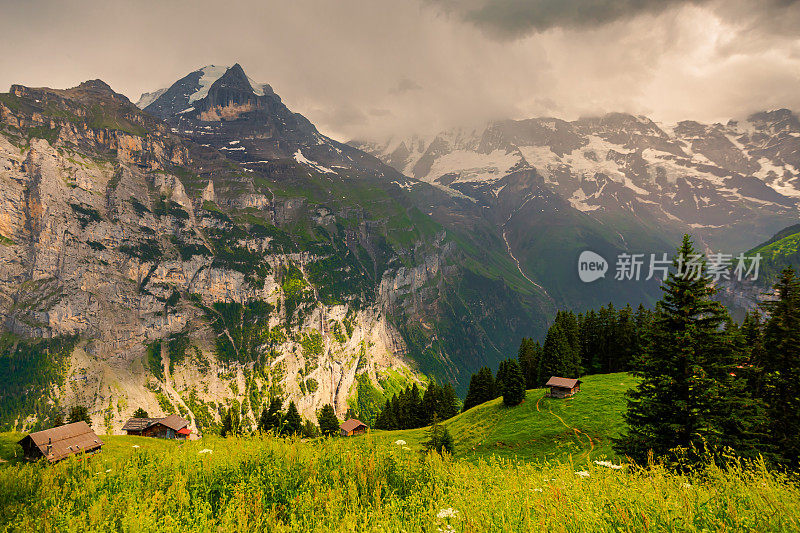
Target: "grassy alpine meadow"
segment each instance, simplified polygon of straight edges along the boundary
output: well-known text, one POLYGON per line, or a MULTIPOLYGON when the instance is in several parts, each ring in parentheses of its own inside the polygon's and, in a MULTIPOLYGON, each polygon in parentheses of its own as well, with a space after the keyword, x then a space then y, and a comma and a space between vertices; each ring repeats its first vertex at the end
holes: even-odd
POLYGON ((109 436, 105 452, 80 461, 74 457, 53 466, 12 462, 3 466, 0 481, 0 515, 4 531, 524 531, 545 528, 552 531, 794 531, 800 530, 800 491, 796 483, 757 464, 735 464, 724 471, 711 465, 680 476, 656 467, 640 469, 613 463, 527 462, 496 456, 469 461, 420 453, 373 439, 329 439, 305 442, 264 437, 208 438, 183 444, 142 438, 109 436))
POLYGON ((724 470, 710 463, 679 475, 656 465, 644 469, 629 465, 610 450, 611 439, 623 429, 624 392, 636 382, 629 374, 586 377, 581 392, 570 400, 543 399, 543 390, 530 390, 524 403, 508 409, 498 399, 478 406, 444 423, 457 443, 454 456, 423 453, 426 430, 378 431, 359 437, 304 440, 260 436, 225 438, 210 436, 188 443, 131 436, 104 436, 103 453, 79 460, 76 456, 55 465, 22 462, 15 444, 23 433, 0 433, 0 531, 427 531, 444 532, 525 531, 545 529, 556 532, 593 531, 800 531, 800 487, 795 479, 769 470, 762 464, 734 461, 724 470))

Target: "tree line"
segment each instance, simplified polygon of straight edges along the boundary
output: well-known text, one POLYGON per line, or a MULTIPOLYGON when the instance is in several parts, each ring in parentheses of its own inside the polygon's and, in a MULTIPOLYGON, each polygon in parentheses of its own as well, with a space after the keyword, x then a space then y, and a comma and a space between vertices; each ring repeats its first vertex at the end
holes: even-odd
POLYGON ((375 428, 388 430, 417 428, 431 425, 435 418, 439 420, 446 420, 459 413, 460 401, 451 383, 440 385, 432 379, 423 393, 416 383, 407 387, 387 400, 383 408, 376 418, 375 428))
POLYGON ((511 406, 520 404, 525 399, 526 380, 523 367, 517 360, 511 358, 500 362, 496 378, 489 367, 482 367, 477 373, 472 375, 463 407, 464 411, 482 403, 502 396, 504 404, 511 406))

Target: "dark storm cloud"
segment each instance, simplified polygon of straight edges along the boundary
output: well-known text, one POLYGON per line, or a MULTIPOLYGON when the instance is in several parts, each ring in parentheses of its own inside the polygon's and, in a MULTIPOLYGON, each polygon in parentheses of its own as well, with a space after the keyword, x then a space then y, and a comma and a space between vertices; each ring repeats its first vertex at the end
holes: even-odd
POLYGON ((659 13, 677 4, 690 3, 700 3, 704 0, 691 1, 687 0, 426 0, 433 5, 437 5, 447 12, 454 14, 462 19, 483 29, 494 36, 502 38, 515 38, 537 31, 543 31, 554 27, 567 28, 578 28, 605 24, 622 19, 628 19, 644 13, 659 13))
MULTIPOLYGON (((798 0, 755 0, 733 1, 707 0, 424 0, 429 4, 476 26, 495 38, 512 39, 554 28, 578 29, 595 27, 648 14, 652 15, 686 5, 711 5, 719 14, 741 22, 755 22, 788 28, 796 21, 788 22, 784 16, 788 10, 798 4, 798 0)), ((793 31, 798 31, 795 25, 793 31)))

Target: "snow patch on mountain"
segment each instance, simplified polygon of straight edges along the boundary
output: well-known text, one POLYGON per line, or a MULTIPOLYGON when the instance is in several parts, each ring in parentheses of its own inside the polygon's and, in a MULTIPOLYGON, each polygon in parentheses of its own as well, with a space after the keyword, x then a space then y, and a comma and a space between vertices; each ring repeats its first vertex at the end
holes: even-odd
POLYGON ((323 173, 327 173, 336 174, 335 171, 318 163, 308 159, 303 155, 301 150, 299 149, 294 153, 294 158, 297 162, 311 167, 323 173))
POLYGON ((498 149, 486 154, 461 150, 455 151, 437 159, 426 176, 421 178, 430 182, 446 175, 453 174, 458 176, 457 181, 493 182, 507 174, 519 161, 518 155, 498 149))
POLYGON ((192 103, 206 97, 210 88, 219 78, 223 76, 229 67, 223 66, 210 65, 201 69, 202 74, 198 82, 199 84, 199 88, 189 96, 189 102, 192 103))
POLYGON ((143 109, 149 105, 154 101, 164 94, 169 88, 163 88, 152 92, 146 92, 141 95, 139 99, 135 104, 138 108, 143 109))

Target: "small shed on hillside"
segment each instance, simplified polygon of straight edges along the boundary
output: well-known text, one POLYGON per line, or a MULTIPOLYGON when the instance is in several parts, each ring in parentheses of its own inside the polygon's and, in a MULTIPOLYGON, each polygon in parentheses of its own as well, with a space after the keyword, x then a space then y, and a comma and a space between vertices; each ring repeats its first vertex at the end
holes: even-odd
POLYGON ((569 397, 580 391, 580 387, 581 381, 577 379, 572 379, 553 376, 548 381, 546 385, 550 390, 547 396, 561 398, 569 397))
POLYGON ((17 443, 23 448, 26 459, 30 460, 47 459, 50 463, 54 463, 74 454, 82 453, 87 454, 93 454, 99 452, 104 444, 85 421, 80 421, 29 434, 17 443))
POLYGON ((178 415, 173 414, 166 417, 160 418, 130 418, 121 429, 129 435, 133 435, 169 439, 185 439, 190 435, 189 422, 178 415))
POLYGON ((348 419, 340 425, 341 435, 344 436, 351 436, 360 434, 364 434, 367 430, 368 426, 362 422, 356 419, 348 419))

